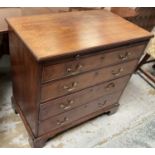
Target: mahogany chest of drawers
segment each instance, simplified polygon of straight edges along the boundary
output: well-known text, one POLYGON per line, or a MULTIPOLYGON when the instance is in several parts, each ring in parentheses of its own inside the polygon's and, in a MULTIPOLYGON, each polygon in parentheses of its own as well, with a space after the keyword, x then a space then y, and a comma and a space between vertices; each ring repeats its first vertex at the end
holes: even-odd
POLYGON ((148 32, 107 11, 102 10, 100 11, 86 11, 57 14, 53 14, 27 17, 20 17, 7 19, 9 27, 10 50, 12 69, 13 91, 12 102, 16 110, 20 115, 30 136, 30 141, 33 147, 42 147, 49 138, 63 131, 101 114, 106 113, 111 114, 115 112, 119 105, 119 99, 125 87, 136 67, 139 59, 152 35, 148 32))

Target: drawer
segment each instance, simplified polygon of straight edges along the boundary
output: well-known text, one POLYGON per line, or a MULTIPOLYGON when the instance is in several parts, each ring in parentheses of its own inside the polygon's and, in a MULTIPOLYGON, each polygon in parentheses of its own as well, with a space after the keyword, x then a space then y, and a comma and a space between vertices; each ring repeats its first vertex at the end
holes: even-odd
POLYGON ((65 77, 72 75, 75 75, 84 72, 99 68, 106 66, 123 62, 140 57, 140 56, 142 53, 145 46, 145 44, 140 44, 138 45, 129 47, 118 48, 114 50, 108 51, 106 52, 108 53, 99 52, 102 54, 98 54, 93 56, 82 57, 80 58, 78 54, 75 59, 76 60, 68 61, 66 62, 53 65, 45 65, 43 69, 42 81, 44 82, 65 77))
POLYGON ((87 104, 85 104, 81 106, 71 110, 67 112, 65 112, 61 114, 46 120, 42 121, 40 121, 39 126, 39 135, 41 135, 50 131, 54 130, 58 128, 64 127, 64 126, 73 122, 79 119, 88 115, 104 108, 113 104, 117 103, 118 100, 121 94, 121 92, 117 92, 117 93, 112 94, 108 96, 104 96, 97 99, 98 100, 93 100, 93 101, 87 104))
POLYGON ((65 79, 59 80, 42 85, 41 92, 41 102, 44 102, 48 100, 52 99, 75 92, 88 87, 107 81, 126 75, 133 72, 138 61, 139 60, 133 60, 133 61, 109 67, 100 69, 95 71, 88 72, 83 74, 71 77, 65 79))
POLYGON ((114 80, 97 85, 93 87, 88 88, 63 97, 53 100, 44 103, 40 105, 40 120, 43 120, 55 115, 65 112, 83 104, 88 103, 91 101, 103 96, 104 95, 110 94, 115 92, 123 90, 124 86, 125 87, 130 76, 125 76, 125 77, 114 80))

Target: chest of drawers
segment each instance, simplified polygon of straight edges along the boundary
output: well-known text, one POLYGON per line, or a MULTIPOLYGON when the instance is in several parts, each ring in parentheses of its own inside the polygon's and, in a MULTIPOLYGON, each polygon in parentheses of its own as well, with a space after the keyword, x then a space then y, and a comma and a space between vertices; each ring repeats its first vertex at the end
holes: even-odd
POLYGON ((109 12, 102 10, 100 11, 86 11, 49 15, 45 15, 26 17, 11 18, 7 20, 9 27, 10 50, 12 69, 13 93, 12 102, 16 110, 20 115, 30 136, 30 141, 33 147, 42 147, 48 139, 63 131, 104 113, 111 114, 115 112, 119 105, 119 99, 125 87, 136 67, 139 59, 152 35, 148 32, 109 12))

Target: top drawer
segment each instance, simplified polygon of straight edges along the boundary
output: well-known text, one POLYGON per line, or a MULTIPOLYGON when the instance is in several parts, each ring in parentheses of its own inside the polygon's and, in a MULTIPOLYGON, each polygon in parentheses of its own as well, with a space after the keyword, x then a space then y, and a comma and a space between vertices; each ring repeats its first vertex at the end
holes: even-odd
POLYGON ((45 64, 43 68, 43 72, 42 79, 43 82, 49 81, 72 75, 76 75, 76 74, 91 70, 96 69, 101 67, 119 63, 130 60, 136 58, 140 57, 144 49, 145 45, 145 43, 140 43, 142 44, 137 44, 133 46, 127 46, 119 48, 113 49, 115 50, 110 50, 104 51, 104 54, 101 50, 100 53, 92 56, 81 56, 77 55, 74 60, 72 60, 62 63, 50 65, 45 64))

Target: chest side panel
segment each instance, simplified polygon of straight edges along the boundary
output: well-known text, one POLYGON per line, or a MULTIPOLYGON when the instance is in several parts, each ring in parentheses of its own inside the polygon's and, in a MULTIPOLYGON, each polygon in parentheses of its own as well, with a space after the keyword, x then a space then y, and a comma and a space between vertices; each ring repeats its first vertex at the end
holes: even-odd
POLYGON ((16 35, 12 30, 9 34, 10 44, 10 48, 11 64, 12 70, 13 90, 13 96, 17 105, 18 105, 23 116, 24 120, 31 130, 34 135, 37 135, 37 126, 38 112, 38 108, 39 92, 40 84, 39 86, 40 80, 40 68, 39 66, 29 51, 22 42, 16 35))

